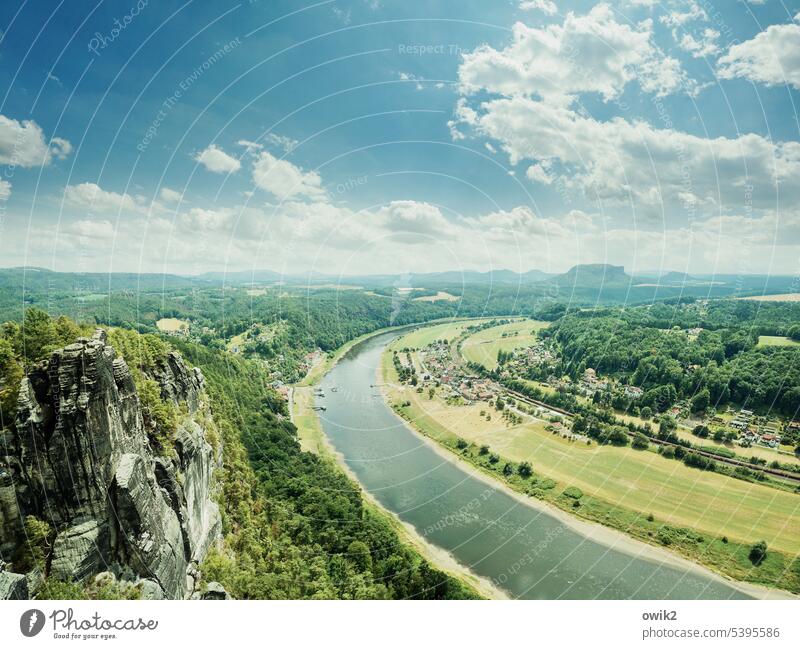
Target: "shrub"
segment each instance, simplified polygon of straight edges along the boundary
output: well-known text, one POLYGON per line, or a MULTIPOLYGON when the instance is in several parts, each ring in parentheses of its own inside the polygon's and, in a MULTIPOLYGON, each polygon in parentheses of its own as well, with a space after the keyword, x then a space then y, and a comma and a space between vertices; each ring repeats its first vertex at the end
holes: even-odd
POLYGON ((572 498, 576 500, 580 499, 584 495, 581 489, 577 487, 573 486, 569 486, 564 490, 563 495, 567 497, 572 498))
POLYGON ((162 400, 158 384, 150 379, 143 379, 138 387, 138 394, 143 410, 145 424, 156 451, 165 456, 171 455, 174 449, 174 441, 177 430, 178 420, 178 414, 177 409, 173 403, 162 400))
POLYGON ((43 571, 51 548, 54 533, 50 525, 45 521, 39 519, 29 514, 24 521, 24 528, 26 540, 22 543, 19 549, 19 558, 17 568, 21 573, 37 568, 43 571))
POLYGON ((87 598, 83 590, 79 585, 69 582, 59 581, 48 579, 44 583, 37 594, 38 598, 44 600, 82 600, 87 598))
POLYGON ((748 556, 753 565, 758 566, 766 559, 768 546, 764 539, 755 543, 751 548, 748 556))

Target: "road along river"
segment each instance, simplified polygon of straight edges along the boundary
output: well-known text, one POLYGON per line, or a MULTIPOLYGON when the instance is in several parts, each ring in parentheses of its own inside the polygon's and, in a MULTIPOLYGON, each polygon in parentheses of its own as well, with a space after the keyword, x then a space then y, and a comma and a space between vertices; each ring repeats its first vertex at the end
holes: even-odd
POLYGON ((551 511, 542 503, 510 492, 449 456, 413 430, 387 406, 377 385, 383 349, 398 334, 388 333, 372 337, 353 347, 318 384, 324 395, 316 397, 322 427, 328 439, 358 480, 383 506, 414 527, 427 541, 447 551, 460 563, 516 598, 543 599, 695 599, 736 599, 749 597, 734 585, 704 569, 600 527, 569 520, 569 515, 551 511))

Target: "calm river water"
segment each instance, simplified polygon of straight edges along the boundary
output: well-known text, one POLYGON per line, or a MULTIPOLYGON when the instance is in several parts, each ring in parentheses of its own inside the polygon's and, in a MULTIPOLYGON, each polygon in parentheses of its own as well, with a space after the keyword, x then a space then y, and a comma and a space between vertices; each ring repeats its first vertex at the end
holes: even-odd
POLYGON ((432 449, 424 440, 408 428, 383 400, 376 384, 382 349, 397 334, 389 333, 371 338, 354 347, 320 382, 325 398, 317 398, 317 404, 327 409, 320 413, 324 432, 362 484, 382 505, 410 524, 431 543, 446 550, 476 574, 484 576, 516 598, 543 599, 607 599, 630 598, 640 599, 747 598, 744 594, 723 581, 695 572, 644 560, 602 545, 564 525, 555 517, 529 506, 476 478, 432 449))

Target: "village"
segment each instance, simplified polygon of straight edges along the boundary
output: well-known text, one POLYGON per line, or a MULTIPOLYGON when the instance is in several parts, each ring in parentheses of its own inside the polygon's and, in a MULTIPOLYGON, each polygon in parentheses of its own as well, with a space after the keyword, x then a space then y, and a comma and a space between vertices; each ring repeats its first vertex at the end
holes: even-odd
MULTIPOLYGON (((398 361, 415 380, 411 382, 420 391, 437 389, 441 397, 453 404, 460 403, 467 405, 483 401, 490 402, 508 393, 496 380, 478 374, 467 365, 453 358, 453 345, 448 340, 436 340, 413 356, 408 349, 397 355, 398 361)), ((700 416, 691 413, 690 400, 681 400, 672 405, 666 412, 685 428, 707 427, 709 437, 719 443, 735 444, 742 448, 758 447, 779 451, 783 430, 796 433, 800 430, 800 421, 783 421, 776 415, 759 415, 748 409, 730 405, 720 412, 712 409, 700 416)), ((566 376, 548 374, 542 385, 557 390, 569 392, 588 400, 607 405, 622 400, 633 405, 645 395, 641 387, 623 383, 611 377, 602 377, 592 368, 587 368, 576 382, 566 376)), ((557 356, 545 343, 537 341, 534 345, 518 348, 508 353, 496 371, 501 379, 527 376, 533 368, 541 373, 554 366, 557 356)))

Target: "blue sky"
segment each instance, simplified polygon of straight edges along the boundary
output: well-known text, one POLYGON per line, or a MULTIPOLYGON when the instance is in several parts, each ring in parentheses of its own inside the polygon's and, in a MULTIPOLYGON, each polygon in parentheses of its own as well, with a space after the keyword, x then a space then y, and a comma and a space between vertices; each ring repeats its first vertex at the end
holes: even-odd
POLYGON ((122 0, 118 2, 47 2, 4 2, 0 8, 0 89, 0 252, 2 265, 36 264, 60 270, 113 270, 194 273, 208 270, 264 268, 350 274, 495 267, 561 271, 578 262, 622 263, 630 270, 672 269, 708 273, 798 273, 800 257, 800 131, 796 104, 800 83, 800 1, 624 0, 606 3, 530 0, 401 2, 397 0, 159 2, 122 0))

